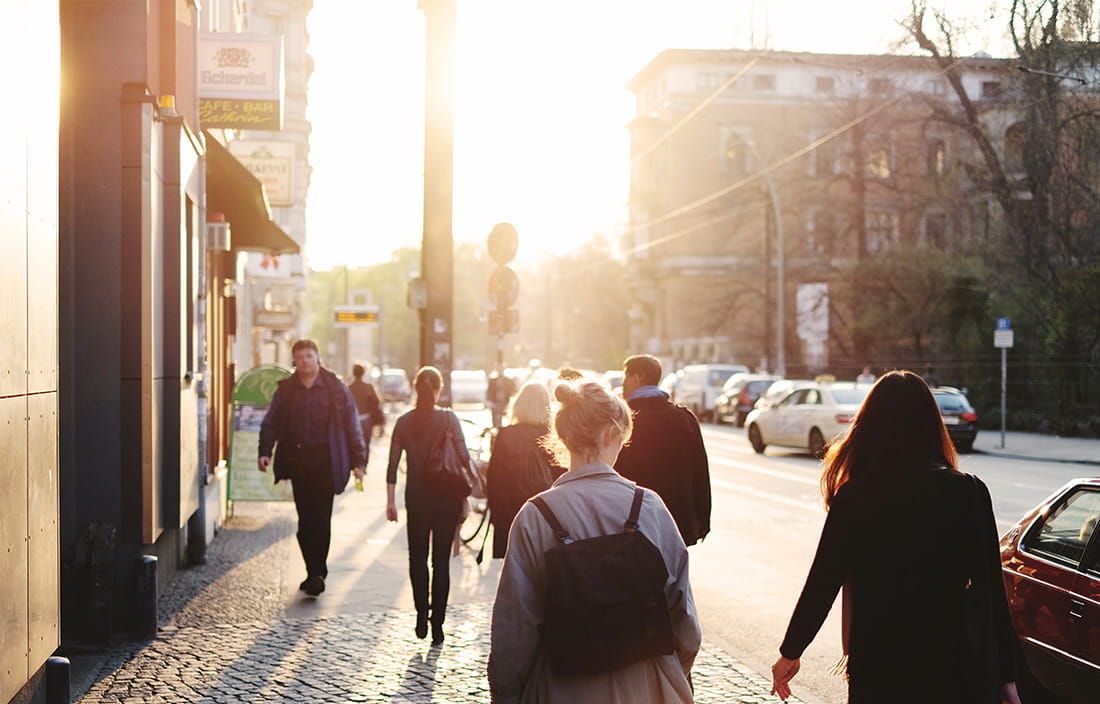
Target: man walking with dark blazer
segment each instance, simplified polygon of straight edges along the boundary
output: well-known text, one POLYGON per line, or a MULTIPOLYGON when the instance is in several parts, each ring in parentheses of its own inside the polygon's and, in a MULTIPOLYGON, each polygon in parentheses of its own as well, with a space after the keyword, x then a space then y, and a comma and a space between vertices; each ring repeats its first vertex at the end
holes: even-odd
POLYGON ((630 441, 619 454, 615 468, 621 475, 657 492, 662 498, 674 518, 686 545, 692 545, 704 538, 710 530, 711 492, 708 461, 698 421, 688 409, 672 403, 666 393, 657 387, 663 373, 660 361, 651 355, 635 355, 624 360, 623 395, 634 413, 634 425, 630 441))
POLYGON ((308 575, 299 588, 313 598, 325 590, 327 559, 331 538, 331 518, 335 494, 342 493, 352 472, 361 479, 366 458, 366 449, 355 402, 348 388, 335 374, 321 366, 316 341, 302 338, 292 345, 292 357, 296 372, 279 383, 261 426, 257 465, 265 473, 272 460, 272 449, 277 449, 274 466, 275 480, 291 479, 298 520, 297 537, 308 575))

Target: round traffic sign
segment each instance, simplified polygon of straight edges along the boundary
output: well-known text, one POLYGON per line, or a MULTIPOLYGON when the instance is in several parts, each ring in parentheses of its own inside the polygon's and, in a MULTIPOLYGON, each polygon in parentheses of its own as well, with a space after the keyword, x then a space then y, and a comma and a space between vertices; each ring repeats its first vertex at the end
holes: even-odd
POLYGON ((495 224, 487 239, 487 248, 492 259, 501 266, 510 262, 515 256, 518 245, 518 235, 514 226, 509 223, 501 223, 495 224))
POLYGON ((518 298, 519 284, 518 278, 514 271, 506 266, 497 266, 489 277, 489 294, 491 299, 498 308, 503 309, 512 306, 518 298))

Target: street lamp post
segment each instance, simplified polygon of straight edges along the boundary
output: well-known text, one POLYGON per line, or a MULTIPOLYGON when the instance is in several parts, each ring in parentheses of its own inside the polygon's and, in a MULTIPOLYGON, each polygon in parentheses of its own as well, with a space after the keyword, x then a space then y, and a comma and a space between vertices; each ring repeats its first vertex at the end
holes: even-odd
POLYGON ((776 336, 776 363, 774 373, 781 377, 786 376, 785 359, 785 274, 784 231, 779 198, 772 175, 770 166, 766 165, 754 141, 741 137, 742 141, 749 147, 766 183, 772 208, 776 234, 776 277, 777 281, 776 336))

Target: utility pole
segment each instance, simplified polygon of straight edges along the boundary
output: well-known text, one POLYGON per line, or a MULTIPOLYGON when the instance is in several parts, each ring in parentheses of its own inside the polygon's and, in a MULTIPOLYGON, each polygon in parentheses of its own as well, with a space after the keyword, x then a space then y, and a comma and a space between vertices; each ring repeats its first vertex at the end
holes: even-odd
POLYGON ((441 402, 450 404, 450 373, 452 364, 453 276, 452 198, 453 186, 454 89, 453 70, 455 55, 455 0, 419 0, 418 7, 424 13, 426 21, 426 59, 423 230, 421 261, 421 274, 426 283, 427 305, 421 310, 420 349, 421 364, 437 366, 443 376, 444 385, 441 402))

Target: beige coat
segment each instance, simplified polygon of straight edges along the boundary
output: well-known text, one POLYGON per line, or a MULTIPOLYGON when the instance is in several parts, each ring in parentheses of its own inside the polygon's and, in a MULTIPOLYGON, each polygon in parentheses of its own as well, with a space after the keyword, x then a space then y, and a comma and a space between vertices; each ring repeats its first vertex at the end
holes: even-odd
MULTIPOLYGON (((591 704, 681 703, 694 701, 688 676, 702 639, 688 575, 688 552, 673 519, 658 495, 646 488, 639 518, 640 531, 660 549, 670 576, 666 588, 672 619, 675 653, 635 663, 615 671, 594 676, 560 677, 553 673, 538 641, 546 584, 544 552, 559 544, 550 526, 533 504, 525 503, 512 524, 508 551, 502 570, 493 611, 488 673, 493 703, 546 704, 550 703, 591 704)), ((630 510, 635 485, 602 462, 572 469, 557 479, 551 488, 541 494, 570 535, 578 540, 622 531, 630 510)))

